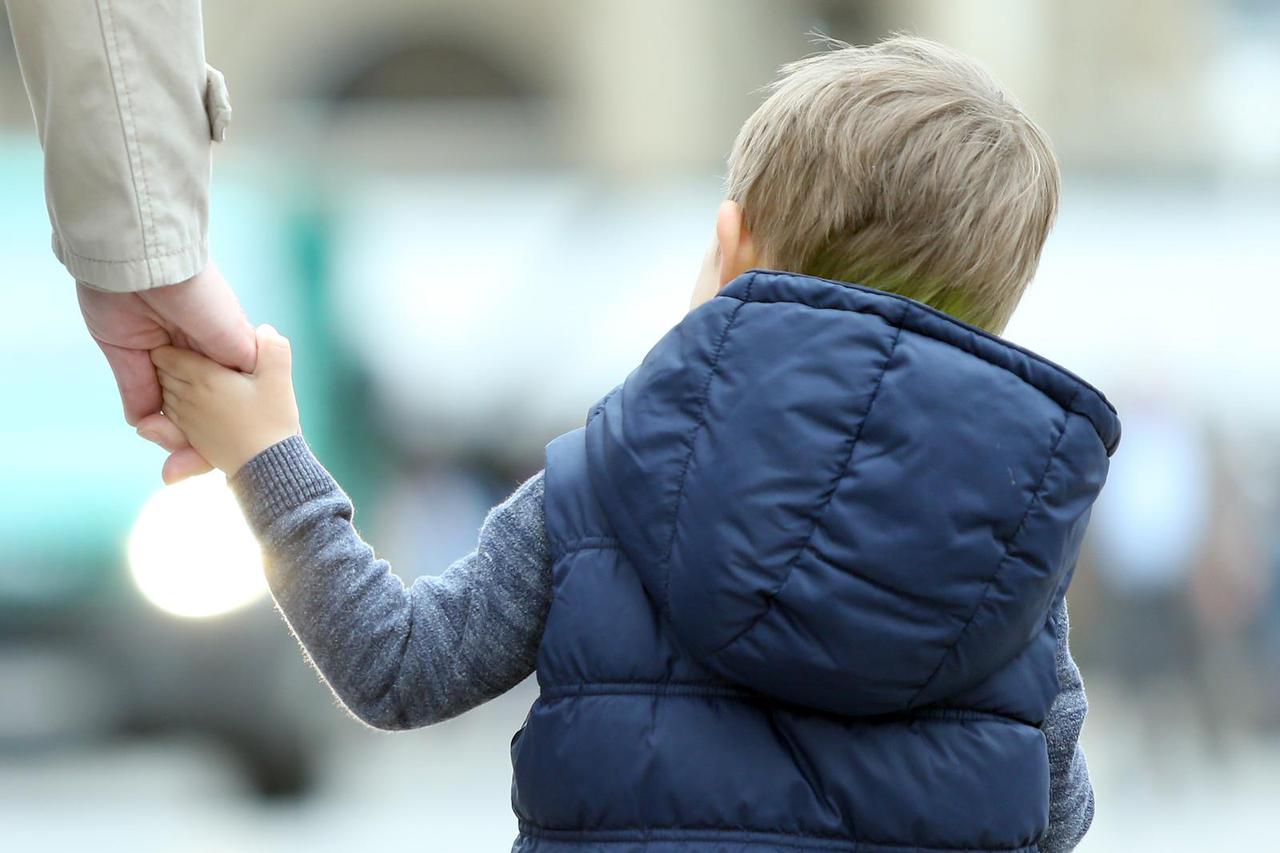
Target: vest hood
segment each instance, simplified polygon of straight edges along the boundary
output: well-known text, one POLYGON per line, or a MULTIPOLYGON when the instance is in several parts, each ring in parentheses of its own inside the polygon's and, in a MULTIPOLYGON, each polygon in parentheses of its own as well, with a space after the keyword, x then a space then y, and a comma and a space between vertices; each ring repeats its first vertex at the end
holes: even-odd
POLYGON ((1088 518, 1121 432, 1115 411, 1098 390, 1043 358, 909 299, 876 290, 797 275, 755 270, 732 282, 670 331, 620 387, 592 409, 585 441, 591 484, 624 552, 679 643, 716 675, 786 702, 848 715, 893 713, 935 703, 978 684, 1012 660, 1045 625, 1054 599, 1065 590, 1088 518))

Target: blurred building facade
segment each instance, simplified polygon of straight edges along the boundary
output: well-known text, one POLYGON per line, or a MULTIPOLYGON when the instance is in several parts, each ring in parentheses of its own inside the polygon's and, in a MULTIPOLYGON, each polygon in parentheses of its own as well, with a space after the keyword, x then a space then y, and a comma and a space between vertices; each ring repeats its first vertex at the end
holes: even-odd
MULTIPOLYGON (((236 125, 227 157, 240 145, 282 134, 293 145, 390 167, 421 169, 574 166, 626 181, 675 172, 700 173, 719 169, 734 133, 779 65, 814 50, 806 35, 816 31, 859 44, 899 29, 938 38, 987 62, 1046 127, 1068 167, 1134 175, 1266 171, 1275 176, 1280 131, 1265 104, 1280 77, 1280 60, 1267 55, 1280 24, 1276 6, 1257 0, 1151 0, 1120 4, 1097 0, 724 0, 628 2, 621 0, 551 0, 526 4, 447 0, 388 0, 255 3, 248 0, 223 0, 205 5, 209 60, 224 70, 232 87, 236 125)), ((0 125, 15 130, 31 125, 14 64, 0 61, 0 125)))

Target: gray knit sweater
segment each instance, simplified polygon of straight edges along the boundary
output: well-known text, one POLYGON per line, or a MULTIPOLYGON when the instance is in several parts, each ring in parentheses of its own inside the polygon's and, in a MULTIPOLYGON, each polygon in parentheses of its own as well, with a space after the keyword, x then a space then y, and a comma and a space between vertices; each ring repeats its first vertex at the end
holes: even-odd
MULTIPOLYGON (((549 549, 544 530, 542 473, 532 477, 489 514, 480 530, 478 548, 436 577, 421 577, 407 589, 354 530, 351 502, 298 436, 268 448, 229 480, 264 548, 269 584, 281 611, 320 673, 350 712, 372 727, 395 730, 424 726, 453 717, 510 689, 532 673, 552 593, 549 549)), ((1066 605, 1056 615, 1061 626, 1056 661, 1061 689, 1044 724, 1050 767, 1050 825, 1040 849, 1049 853, 1072 850, 1087 831, 1094 813, 1093 793, 1079 736, 1087 708, 1080 674, 1068 651, 1066 605)))

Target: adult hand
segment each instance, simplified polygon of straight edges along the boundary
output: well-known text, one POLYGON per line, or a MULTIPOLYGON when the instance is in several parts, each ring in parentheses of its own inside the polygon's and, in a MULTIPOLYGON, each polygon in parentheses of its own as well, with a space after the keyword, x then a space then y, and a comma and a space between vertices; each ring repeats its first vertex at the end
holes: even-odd
POLYGON ((254 369, 257 351, 255 334, 229 285, 212 262, 202 272, 182 283, 130 293, 103 292, 78 282, 79 302, 88 330, 107 358, 121 395, 126 421, 138 429, 139 434, 171 452, 162 469, 163 480, 169 484, 212 468, 191 446, 179 430, 161 413, 162 393, 149 352, 156 347, 172 345, 197 351, 226 366, 249 372, 254 369))

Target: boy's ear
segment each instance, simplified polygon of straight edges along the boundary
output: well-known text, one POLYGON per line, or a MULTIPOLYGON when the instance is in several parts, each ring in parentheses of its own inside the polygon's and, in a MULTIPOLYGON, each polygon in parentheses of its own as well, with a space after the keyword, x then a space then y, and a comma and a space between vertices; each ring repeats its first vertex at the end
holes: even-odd
POLYGON ((746 226, 744 212, 740 204, 734 201, 726 200, 718 208, 716 223, 716 233, 719 250, 719 285, 722 287, 735 278, 758 265, 758 255, 750 232, 746 226))

